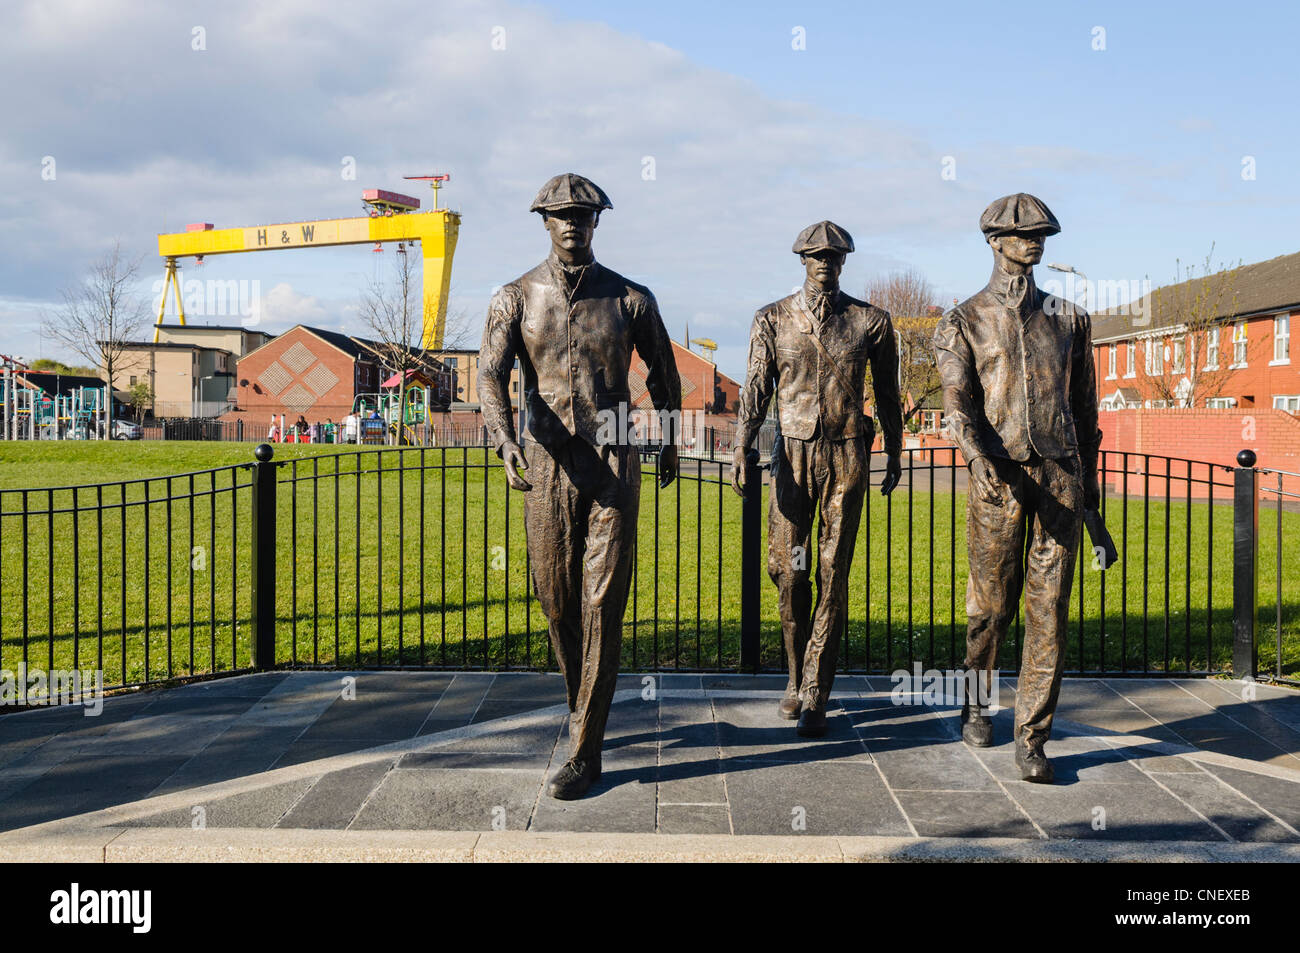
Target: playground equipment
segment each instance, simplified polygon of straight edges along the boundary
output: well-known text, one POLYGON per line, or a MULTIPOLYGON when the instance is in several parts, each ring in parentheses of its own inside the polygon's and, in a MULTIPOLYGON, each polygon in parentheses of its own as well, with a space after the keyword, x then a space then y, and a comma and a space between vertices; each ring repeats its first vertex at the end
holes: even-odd
POLYGON ((3 410, 3 421, 0 425, 0 435, 5 439, 98 439, 105 405, 105 387, 76 386, 63 393, 50 393, 27 378, 22 372, 28 369, 7 358, 3 358, 3 375, 0 379, 0 406, 3 410))
MULTIPOLYGON (((361 199, 368 212, 365 217, 334 219, 216 229, 208 222, 189 225, 185 232, 158 235, 159 255, 166 260, 163 291, 156 324, 163 324, 169 290, 174 290, 178 323, 185 325, 184 306, 178 271, 178 258, 193 257, 200 264, 205 256, 276 249, 365 244, 374 244, 377 250, 384 242, 419 242, 423 253, 423 347, 435 351, 442 347, 452 262, 461 218, 457 212, 437 207, 437 191, 450 179, 449 174, 405 177, 429 182, 434 190, 434 208, 419 213, 420 199, 380 189, 365 190, 361 199)), ((155 343, 160 333, 155 330, 155 343)))
POLYGON ((386 443, 388 435, 398 435, 398 443, 409 444, 417 443, 412 427, 428 423, 429 389, 426 383, 416 382, 407 387, 407 397, 404 415, 401 406, 401 392, 395 388, 378 393, 357 394, 351 412, 361 420, 361 435, 363 443, 386 443), (399 433, 399 415, 402 416, 399 433))

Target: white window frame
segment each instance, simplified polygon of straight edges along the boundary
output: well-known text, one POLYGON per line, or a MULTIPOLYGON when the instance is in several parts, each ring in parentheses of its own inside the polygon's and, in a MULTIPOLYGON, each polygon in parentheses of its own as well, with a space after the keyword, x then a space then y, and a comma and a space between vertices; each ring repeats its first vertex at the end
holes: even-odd
POLYGON ((1137 345, 1136 341, 1129 341, 1126 345, 1126 369, 1125 378, 1135 378, 1137 375, 1136 367, 1137 353, 1137 345))
POLYGON ((1231 409, 1237 407, 1237 399, 1229 397, 1206 398, 1206 405, 1207 409, 1231 409))
POLYGON ((1108 361, 1108 369, 1107 380, 1112 380, 1117 378, 1117 367, 1118 345, 1113 344, 1109 346, 1108 361))
POLYGON ((1155 338, 1150 338, 1146 340, 1145 357, 1145 373, 1150 377, 1163 376, 1164 360, 1163 356, 1164 342, 1155 338))
POLYGON ((1219 357, 1220 329, 1216 327, 1207 330, 1206 351, 1206 359, 1205 370, 1217 370, 1219 367, 1219 357))
POLYGON ((1290 313, 1282 313, 1274 317, 1274 354, 1269 366, 1290 365, 1289 340, 1290 336, 1289 323, 1290 313))
POLYGON ((1186 343, 1184 337, 1175 337, 1172 342, 1172 347, 1171 372, 1175 374, 1181 374, 1186 373, 1187 360, 1186 357, 1186 343))
POLYGON ((1245 321, 1234 322, 1233 331, 1233 363, 1229 366, 1234 369, 1248 367, 1248 327, 1245 321))
POLYGON ((1283 410, 1293 414, 1300 414, 1300 394, 1294 395, 1273 395, 1273 408, 1283 410))

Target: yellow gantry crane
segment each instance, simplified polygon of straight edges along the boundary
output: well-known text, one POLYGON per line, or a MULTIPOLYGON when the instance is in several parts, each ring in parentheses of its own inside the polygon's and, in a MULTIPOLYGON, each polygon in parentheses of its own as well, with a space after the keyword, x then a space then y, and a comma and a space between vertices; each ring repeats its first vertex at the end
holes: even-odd
POLYGON ((715 340, 706 338, 694 338, 689 340, 690 343, 695 345, 700 348, 706 360, 712 361, 712 355, 718 349, 718 345, 715 340))
MULTIPOLYGON (((159 255, 165 259, 165 280, 156 323, 163 323, 169 289, 174 289, 178 323, 186 324, 177 261, 190 256, 201 262, 205 256, 279 249, 364 244, 374 244, 378 251, 383 242, 419 242, 423 253, 423 320, 422 347, 433 351, 442 347, 452 262, 461 218, 457 212, 438 208, 437 191, 451 176, 445 174, 404 178, 429 182, 434 191, 434 208, 419 212, 419 199, 380 189, 364 190, 362 199, 369 213, 362 217, 320 220, 216 229, 211 223, 189 224, 184 232, 158 235, 159 255)), ((156 327, 154 341, 160 338, 156 327)))

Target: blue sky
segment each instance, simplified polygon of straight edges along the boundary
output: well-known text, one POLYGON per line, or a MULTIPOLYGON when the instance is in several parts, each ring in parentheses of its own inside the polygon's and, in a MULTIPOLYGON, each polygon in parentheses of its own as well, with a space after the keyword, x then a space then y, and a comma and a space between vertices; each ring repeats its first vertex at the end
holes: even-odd
MULTIPOLYGON (((492 288, 520 274, 546 254, 545 232, 526 208, 539 183, 560 170, 585 172, 615 201, 597 233, 597 256, 655 290, 671 333, 714 336, 722 370, 739 375, 753 310, 788 291, 801 277, 789 243, 804 224, 830 217, 853 232, 859 248, 844 270, 845 289, 858 293, 872 275, 908 265, 921 270, 948 301, 976 292, 988 276, 989 253, 976 224, 990 199, 1020 189, 1042 196, 1063 224, 1046 255, 1105 281, 1170 280, 1177 260, 1256 261, 1299 250, 1294 10, 1285 5, 1055 3, 1006 9, 970 4, 611 4, 382 0, 359 4, 46 0, 11 5, 0 53, 5 132, 0 138, 0 352, 61 356, 40 334, 41 310, 115 239, 144 260, 144 293, 162 275, 154 235, 200 220, 237 225, 356 214, 363 187, 403 189, 402 174, 451 171, 447 198, 464 216, 450 302, 476 333, 492 288), (47 155, 58 163, 54 181, 40 177, 47 155), (340 163, 355 158, 357 179, 341 178, 340 163), (791 48, 800 27, 805 49, 791 48)), ((265 324, 277 331, 300 321, 357 332, 356 299, 385 258, 364 247, 215 258, 186 277, 258 281, 265 324)))

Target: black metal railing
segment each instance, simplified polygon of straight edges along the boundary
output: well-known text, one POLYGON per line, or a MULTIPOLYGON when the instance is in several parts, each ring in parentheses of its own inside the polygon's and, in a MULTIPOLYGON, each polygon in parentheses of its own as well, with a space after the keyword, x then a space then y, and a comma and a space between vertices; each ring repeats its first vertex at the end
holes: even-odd
POLYGON ((1258 670, 1258 648, 1263 646, 1269 634, 1265 619, 1267 615, 1255 602, 1261 589, 1267 587, 1272 598, 1272 679, 1294 685, 1300 684, 1300 675, 1295 664, 1293 643, 1300 613, 1300 596, 1291 586, 1297 575, 1293 552, 1288 564, 1287 541, 1295 538, 1300 526, 1300 473, 1270 469, 1244 470, 1242 480, 1254 484, 1254 491, 1248 485, 1243 494, 1243 510, 1254 499, 1254 559, 1248 536, 1243 538, 1240 607, 1240 637, 1236 670, 1258 670), (1260 529, 1259 514, 1265 511, 1265 523, 1272 519, 1273 527, 1260 529), (1264 559, 1257 553, 1262 544, 1265 550, 1264 559), (1253 575, 1257 585, 1249 586, 1253 575), (1269 559, 1267 550, 1270 546, 1273 551, 1269 559), (1253 621, 1258 629, 1248 628, 1253 621))
POLYGON ((251 523, 249 467, 243 464, 179 475, 93 485, 0 491, 0 670, 75 671, 97 669, 108 686, 136 685, 193 675, 244 670, 252 666, 240 629, 250 617, 247 547, 251 523))
MULTIPOLYGON (((98 485, 0 491, 0 668, 101 669, 110 687, 277 666, 361 668, 538 669, 553 665, 545 618, 531 591, 521 494, 507 490, 496 455, 484 447, 345 447, 336 452, 277 460, 271 447, 259 447, 253 463, 186 474, 98 485)), ((1120 564, 1102 573, 1084 543, 1076 569, 1066 670, 1087 675, 1255 674, 1255 645, 1274 635, 1277 677, 1295 673, 1298 659, 1283 524, 1300 517, 1277 504, 1277 534, 1258 532, 1261 471, 1244 457, 1237 468, 1153 455, 1102 453, 1103 515, 1120 549, 1120 564), (1259 565, 1276 566, 1275 607, 1258 605, 1259 565), (1277 633, 1256 624, 1273 608, 1277 633)), ((730 489, 730 453, 683 456, 679 480, 658 491, 647 454, 622 661, 627 670, 752 671, 784 668, 775 590, 766 572, 766 468, 753 453, 744 501, 730 489)), ((905 449, 903 480, 890 497, 877 494, 884 458, 876 454, 852 564, 849 610, 841 640, 840 670, 884 674, 906 667, 959 668, 965 655, 965 468, 953 447, 905 449)), ((1023 632, 1017 618, 1001 648, 1000 668, 1017 668, 1023 632)))

